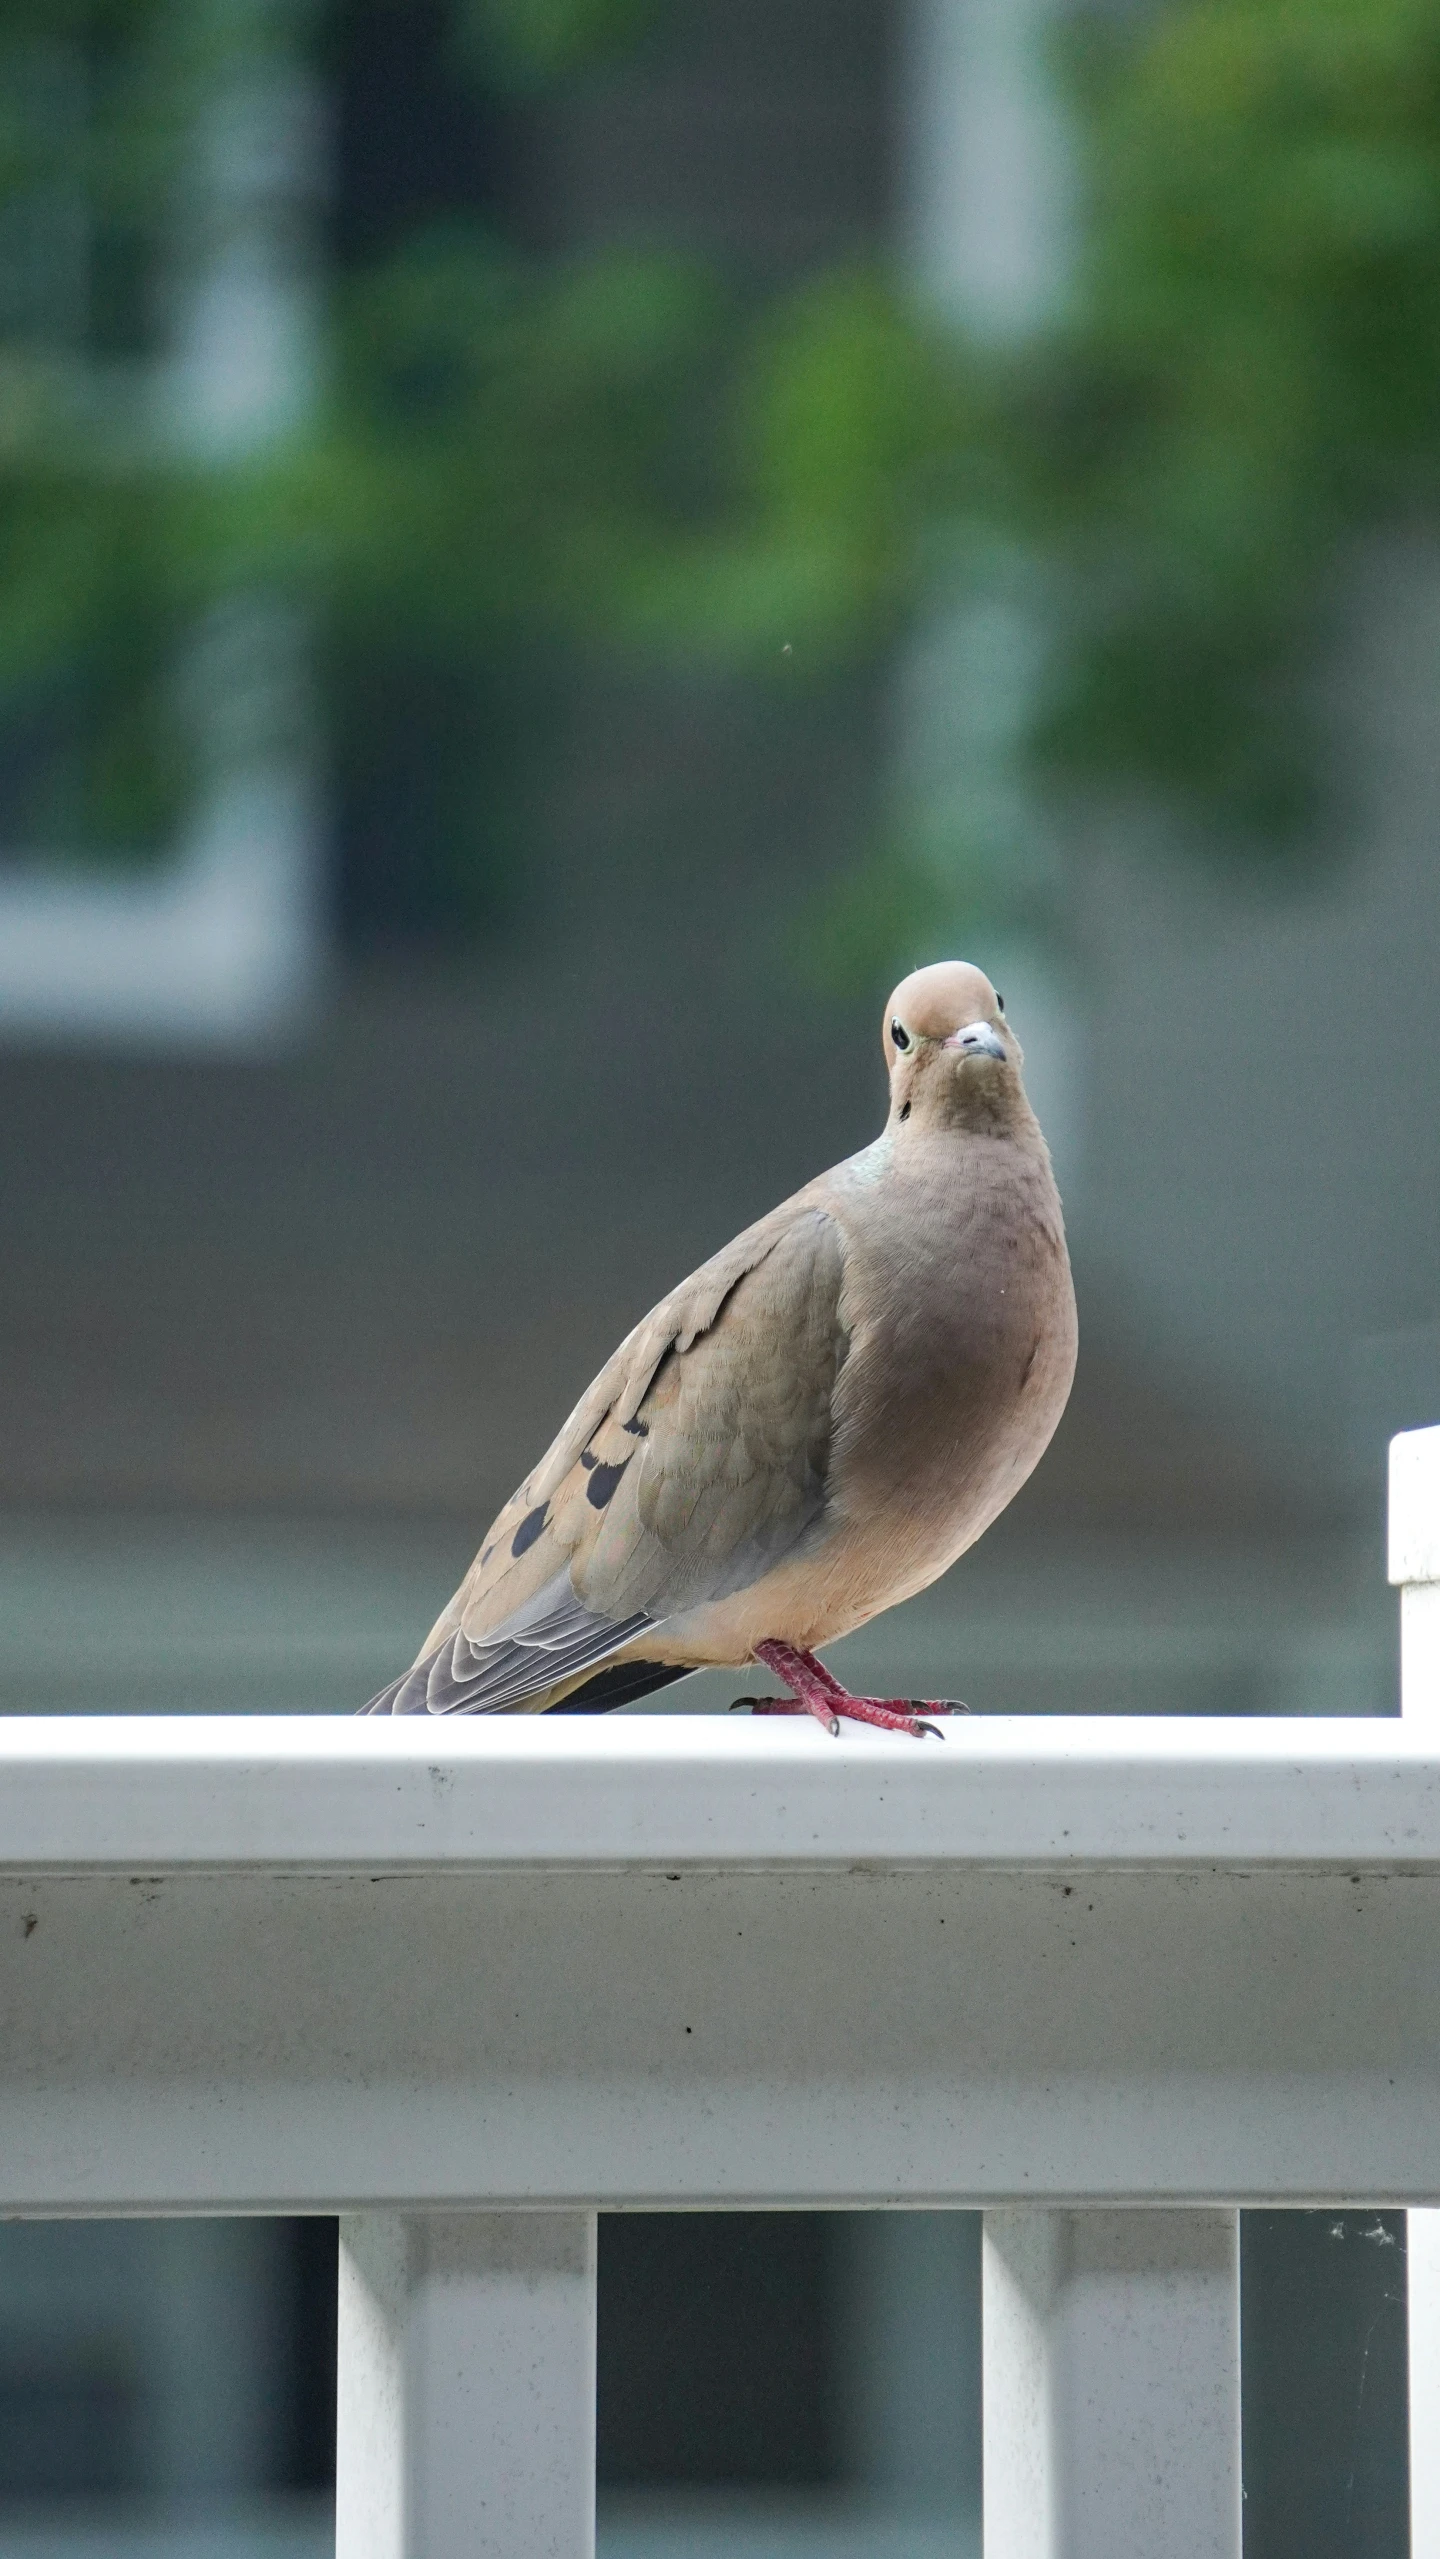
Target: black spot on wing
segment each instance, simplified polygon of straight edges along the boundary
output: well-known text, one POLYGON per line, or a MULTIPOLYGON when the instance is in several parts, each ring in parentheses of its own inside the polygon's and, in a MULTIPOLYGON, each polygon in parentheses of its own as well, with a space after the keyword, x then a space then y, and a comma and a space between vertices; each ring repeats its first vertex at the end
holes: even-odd
POLYGON ((615 1465, 600 1463, 591 1458, 592 1471, 586 1489, 587 1501, 598 1509, 604 1508, 612 1498, 630 1462, 628 1458, 615 1465))
POLYGON ((547 1523, 548 1503, 542 1503, 527 1514, 513 1535, 511 1547, 512 1557, 518 1558, 532 1546, 542 1533, 547 1523))
POLYGON ((638 1438, 645 1438, 649 1436, 649 1425, 639 1418, 633 1418, 625 1423, 623 1427, 627 1433, 638 1438))

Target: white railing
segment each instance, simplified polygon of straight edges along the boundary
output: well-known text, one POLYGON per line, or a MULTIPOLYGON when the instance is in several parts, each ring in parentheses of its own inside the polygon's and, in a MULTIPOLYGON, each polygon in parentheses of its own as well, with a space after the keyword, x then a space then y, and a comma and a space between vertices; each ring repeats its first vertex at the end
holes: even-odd
MULTIPOLYGON (((1440 1430, 1396 1443, 1392 1571, 1404 1584, 1404 1720, 984 1719, 920 1746, 871 1732, 697 1718, 374 1724, 323 1719, 16 1719, 0 1726, 0 2211, 33 2214, 342 2213, 338 2559, 577 2559, 593 2547, 594 2217, 597 2206, 979 2206, 985 2208, 986 2559, 1237 2559, 1240 2547, 1237 2207, 1440 2201, 1440 1430)), ((1422 2214, 1411 2249, 1412 2408, 1440 2406, 1440 2214, 1422 2214)), ((1440 2549, 1440 2467, 1417 2416, 1413 2468, 1417 2551, 1440 2549)))

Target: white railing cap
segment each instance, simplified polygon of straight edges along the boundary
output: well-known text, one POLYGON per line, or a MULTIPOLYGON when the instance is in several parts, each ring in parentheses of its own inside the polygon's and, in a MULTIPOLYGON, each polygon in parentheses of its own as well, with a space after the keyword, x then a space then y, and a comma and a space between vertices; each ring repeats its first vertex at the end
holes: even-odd
POLYGON ((1440 1425, 1401 1433, 1391 1440, 1389 1451, 1389 1546, 1388 1579, 1394 1585, 1440 1583, 1440 1425))
POLYGON ((991 1716, 951 1723, 938 1743, 854 1729, 834 1741, 813 1722, 700 1717, 372 1719, 259 1717, 0 1718, 0 1876, 107 1873, 150 1878, 194 1872, 413 1874, 429 1871, 879 1868, 1295 1867, 1440 1869, 1440 1748, 1429 1731, 1389 1719, 991 1716))

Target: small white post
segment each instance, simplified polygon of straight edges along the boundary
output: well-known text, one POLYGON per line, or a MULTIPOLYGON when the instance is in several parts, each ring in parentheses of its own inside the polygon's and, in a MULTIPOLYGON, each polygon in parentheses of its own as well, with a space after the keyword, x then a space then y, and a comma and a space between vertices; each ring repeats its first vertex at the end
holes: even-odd
POLYGON ((984 2559, 1115 2559, 1120 2552, 1155 2559, 1241 2559, 1241 2522, 1238 2214, 1211 2210, 1019 2210, 988 2212, 984 2227, 984 2559))
MULTIPOLYGON (((1440 1733, 1440 1426, 1399 1434, 1390 1444, 1389 1507, 1389 1580, 1401 1589, 1401 1710, 1404 1721, 1440 1733)), ((1440 2550, 1440 2211, 1427 2208, 1407 2215, 1407 2254, 1411 2551, 1419 2559, 1440 2550)))
POLYGON ((594 2214, 513 2211, 500 2213, 369 2214, 342 2216, 339 2290, 336 2559, 594 2559, 596 2221, 594 2214))

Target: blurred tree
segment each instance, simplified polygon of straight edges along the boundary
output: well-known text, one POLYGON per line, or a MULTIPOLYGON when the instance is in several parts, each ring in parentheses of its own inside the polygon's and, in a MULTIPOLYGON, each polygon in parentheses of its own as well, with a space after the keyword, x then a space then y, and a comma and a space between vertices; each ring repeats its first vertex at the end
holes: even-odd
POLYGON ((159 350, 158 284, 166 203, 177 183, 180 139, 193 122, 195 99, 222 74, 222 36, 145 0, 5 0, 0 12, 0 749, 0 831, 9 843, 106 848, 126 859, 147 858, 161 845, 188 776, 183 710, 176 684, 175 634, 207 583, 193 555, 185 496, 159 445, 149 409, 149 369, 159 350))
MULTIPOLYGON (((254 593, 299 604, 310 628, 338 797, 362 802, 361 839, 389 814, 413 839, 413 922, 462 923, 500 896, 518 854, 507 776, 556 652, 591 636, 696 479, 680 417, 714 338, 721 305, 704 276, 664 257, 543 262, 508 245, 483 188, 434 187, 434 170, 389 171, 391 200, 349 228, 330 299, 326 387, 316 404, 240 441, 191 436, 177 425, 171 335, 196 157, 214 149, 213 106, 302 45, 339 80, 360 19, 387 20, 411 80, 427 49, 424 13, 381 0, 331 16, 246 0, 193 17, 154 0, 0 0, 0 529, 0 835, 8 845, 131 862, 162 856, 206 751, 184 670, 197 630, 225 599, 254 593), (409 705, 408 752, 396 765, 397 703, 409 705)), ((635 0, 473 0, 441 14, 438 35, 462 59, 493 51, 492 86, 525 85, 593 61, 642 23, 635 0)))
POLYGON ((768 322, 763 353, 741 380, 757 566, 725 553, 714 575, 721 596, 741 598, 768 645, 786 617, 767 608, 807 571, 814 525, 843 519, 845 556, 868 574, 830 584, 828 637, 862 640, 878 604, 911 611, 918 595, 963 589, 968 563, 991 576, 997 543, 1039 565, 1047 591, 1048 651, 1024 754, 1047 779, 1148 791, 1202 821, 1197 837, 1211 852, 1273 863, 1316 857, 1328 764, 1313 679, 1333 639, 1347 550, 1372 531, 1434 519, 1440 491, 1440 11, 1431 0, 1181 0, 1123 23, 1101 14, 1072 23, 1069 49, 1085 212, 1076 278, 1064 320, 1012 353, 945 343, 907 318, 909 375, 950 381, 949 401, 877 401, 871 370, 888 320, 877 320, 871 364, 857 350, 855 304, 823 278, 768 322), (794 475, 773 477, 772 457, 788 448, 794 475))
POLYGON ((1091 58, 1087 134, 1092 213, 1082 307, 1034 382, 1037 527, 1056 525, 1077 639, 1054 695, 1042 742, 1069 769, 1146 773, 1178 793, 1196 792, 1249 823, 1250 841, 1283 848, 1324 770, 1304 683, 1332 632, 1338 555, 1358 535, 1434 512, 1440 489, 1440 11, 1427 0, 1210 0, 1159 17, 1134 43, 1091 58))
MULTIPOLYGON (((1011 353, 965 344, 872 271, 827 271, 756 304, 685 261, 653 255, 547 260, 519 249, 485 201, 398 199, 382 225, 356 226, 333 297, 327 390, 315 414, 260 450, 198 462, 166 447, 146 369, 163 337, 165 248, 201 101, 242 47, 304 41, 334 71, 350 19, 177 12, 155 0, 0 0, 0 294, 7 350, 0 373, 0 715, 7 741, 3 837, 138 857, 161 847, 194 765, 177 665, 207 605, 247 588, 293 596, 310 621, 339 795, 360 793, 373 832, 432 776, 426 899, 448 921, 496 901, 522 860, 500 740, 520 751, 566 650, 714 659, 812 683, 882 653, 940 601, 993 589, 998 558, 1028 581, 1046 641, 1016 759, 1049 784, 1147 792, 1199 817, 1198 840, 1248 861, 1315 858, 1326 753, 1305 706, 1331 634, 1346 548, 1373 528, 1434 513, 1440 457, 1440 10, 1433 0, 1183 0, 1143 19, 1083 18, 1070 44, 1087 222, 1065 319, 1011 353), (387 762, 373 708, 386 694, 414 705, 409 761, 387 762)), ((437 21, 453 60, 497 100, 567 76, 643 34, 654 0, 450 0, 437 21)), ((871 949, 892 896, 935 895, 936 846, 917 854, 904 824, 834 926, 871 949)), ((992 905, 1047 894, 1022 858, 973 860, 958 831, 949 857, 992 905)))
POLYGON ((656 13, 661 0, 458 0, 458 31, 462 43, 485 72, 525 91, 614 55, 643 32, 656 13))

